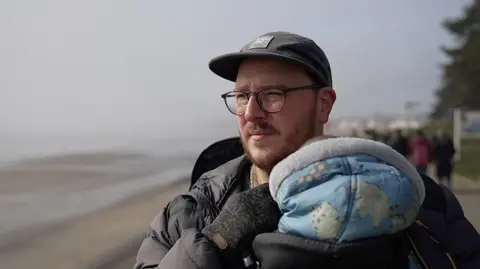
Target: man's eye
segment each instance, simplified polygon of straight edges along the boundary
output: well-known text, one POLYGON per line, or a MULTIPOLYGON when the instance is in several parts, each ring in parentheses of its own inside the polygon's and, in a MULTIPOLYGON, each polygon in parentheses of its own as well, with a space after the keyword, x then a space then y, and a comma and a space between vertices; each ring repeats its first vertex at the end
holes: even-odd
POLYGON ((242 104, 244 104, 248 102, 248 96, 243 94, 240 94, 236 95, 236 102, 242 104))
POLYGON ((268 91, 264 93, 264 96, 269 100, 273 101, 278 100, 282 98, 283 98, 283 93, 281 91, 273 90, 275 91, 271 90, 273 91, 268 91))
POLYGON ((267 92, 267 95, 272 96, 282 96, 283 95, 282 92, 274 91, 276 92, 267 92))
POLYGON ((246 100, 247 98, 247 96, 246 95, 238 94, 240 95, 236 95, 237 100, 246 100))

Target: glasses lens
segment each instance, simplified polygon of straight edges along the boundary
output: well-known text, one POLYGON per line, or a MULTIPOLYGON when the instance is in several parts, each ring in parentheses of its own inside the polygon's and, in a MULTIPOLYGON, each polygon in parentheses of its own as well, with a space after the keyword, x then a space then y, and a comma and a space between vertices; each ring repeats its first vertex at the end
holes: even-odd
POLYGON ((283 91, 276 89, 267 89, 269 90, 264 90, 259 92, 258 99, 260 106, 267 112, 273 113, 278 112, 283 109, 283 107, 285 103, 285 95, 283 91))
POLYGON ((248 103, 248 97, 246 93, 235 91, 233 91, 226 94, 225 95, 225 103, 229 111, 233 113, 234 114, 241 114, 245 113, 245 110, 248 103))

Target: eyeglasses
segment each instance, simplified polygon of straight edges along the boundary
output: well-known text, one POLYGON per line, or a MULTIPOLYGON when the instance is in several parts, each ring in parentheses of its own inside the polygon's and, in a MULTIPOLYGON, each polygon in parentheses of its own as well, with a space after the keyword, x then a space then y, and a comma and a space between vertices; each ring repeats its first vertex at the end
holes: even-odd
POLYGON ((246 92, 234 90, 223 94, 221 96, 224 100, 228 110, 235 115, 241 115, 245 114, 248 103, 251 96, 254 96, 257 102, 262 110, 268 113, 275 113, 279 112, 284 108, 286 101, 286 94, 293 91, 304 90, 319 90, 325 86, 313 85, 307 85, 309 86, 304 86, 289 88, 267 88, 254 92, 246 92))

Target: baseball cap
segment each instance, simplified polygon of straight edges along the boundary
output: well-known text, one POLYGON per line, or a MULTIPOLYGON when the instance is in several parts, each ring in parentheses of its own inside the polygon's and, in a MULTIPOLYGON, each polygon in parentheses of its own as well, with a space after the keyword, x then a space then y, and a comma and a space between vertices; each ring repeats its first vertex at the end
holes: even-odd
POLYGON ((274 59, 296 64, 302 67, 316 80, 315 83, 332 87, 332 78, 330 64, 323 50, 312 40, 306 37, 287 32, 271 32, 263 35, 243 46, 240 52, 226 54, 213 58, 209 63, 209 67, 212 72, 225 79, 235 82, 240 65, 243 60, 255 58, 274 59))

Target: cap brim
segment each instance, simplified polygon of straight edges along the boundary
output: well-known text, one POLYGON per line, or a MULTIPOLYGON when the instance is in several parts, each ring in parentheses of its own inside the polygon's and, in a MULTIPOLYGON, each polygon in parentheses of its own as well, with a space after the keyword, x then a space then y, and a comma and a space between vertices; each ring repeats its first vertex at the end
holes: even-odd
POLYGON ((209 62, 209 67, 212 72, 221 77, 230 81, 235 82, 236 80, 239 68, 242 62, 247 59, 271 59, 290 62, 290 63, 297 64, 313 74, 317 77, 321 75, 313 67, 306 63, 298 59, 284 55, 279 54, 271 52, 261 51, 250 51, 246 52, 241 52, 225 54, 214 58, 209 62))

